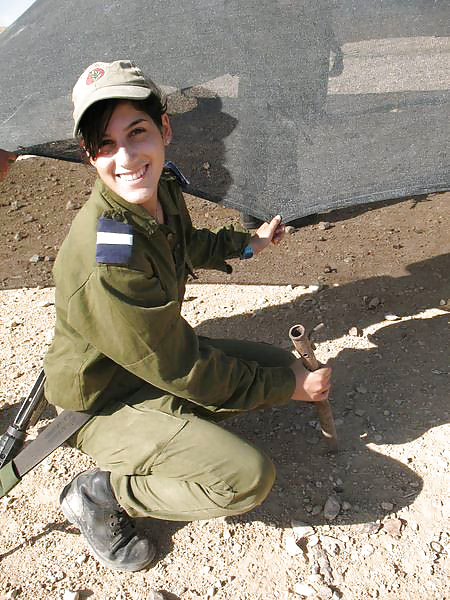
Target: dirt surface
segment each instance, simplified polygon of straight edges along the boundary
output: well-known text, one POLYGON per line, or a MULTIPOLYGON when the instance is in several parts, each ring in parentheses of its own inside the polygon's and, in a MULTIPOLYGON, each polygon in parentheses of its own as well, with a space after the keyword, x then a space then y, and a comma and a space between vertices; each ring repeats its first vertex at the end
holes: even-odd
MULTIPOLYGON (((91 466, 88 459, 70 448, 59 448, 0 502, 0 598, 132 600, 157 598, 156 590, 166 599, 270 600, 333 599, 445 600, 450 597, 450 490, 448 322, 449 298, 449 193, 384 203, 323 215, 292 229, 282 244, 249 261, 233 261, 233 275, 199 272, 199 280, 188 287, 184 316, 203 334, 254 339, 289 347, 288 329, 298 321, 309 327, 324 323, 316 336, 318 359, 334 363, 334 387, 331 399, 340 443, 340 453, 330 456, 318 429, 315 408, 299 403, 246 415, 226 424, 270 453, 278 472, 277 481, 265 504, 245 516, 184 524, 141 519, 137 525, 158 544, 158 560, 151 569, 131 575, 103 569, 85 550, 83 539, 64 519, 57 502, 60 490, 76 473, 91 466)), ((94 175, 86 166, 41 159, 18 160, 0 187, 1 258, 0 265, 0 432, 4 431, 16 414, 19 400, 31 387, 52 337, 54 314, 51 267, 58 248, 77 210, 86 201, 94 175)), ((188 196, 188 202, 195 225, 213 227, 238 220, 238 213, 188 196)), ((32 437, 54 416, 49 408, 32 431, 32 437)))

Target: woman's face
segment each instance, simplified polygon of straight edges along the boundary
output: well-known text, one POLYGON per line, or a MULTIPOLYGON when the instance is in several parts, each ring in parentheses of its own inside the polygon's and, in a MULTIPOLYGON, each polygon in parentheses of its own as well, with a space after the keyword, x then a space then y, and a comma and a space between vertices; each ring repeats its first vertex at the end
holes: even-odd
POLYGON ((158 184, 165 160, 165 145, 170 142, 172 134, 167 114, 162 115, 162 132, 147 113, 137 110, 130 102, 124 101, 118 104, 111 116, 97 154, 95 158, 90 158, 90 162, 96 169, 99 176, 106 185, 114 192, 129 203, 142 205, 149 213, 154 214, 156 208, 158 184))

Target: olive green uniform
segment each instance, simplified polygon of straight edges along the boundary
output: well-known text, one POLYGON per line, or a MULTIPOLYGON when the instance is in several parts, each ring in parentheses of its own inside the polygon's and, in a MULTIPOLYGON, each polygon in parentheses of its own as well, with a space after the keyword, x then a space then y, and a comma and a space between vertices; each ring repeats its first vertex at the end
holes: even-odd
POLYGON ((131 516, 151 516, 164 519, 191 520, 244 512, 263 501, 273 483, 275 471, 270 460, 252 445, 220 427, 215 423, 229 415, 261 407, 286 403, 292 397, 296 378, 289 366, 292 354, 264 344, 232 340, 214 340, 198 336, 181 315, 186 280, 195 268, 210 268, 231 272, 226 259, 238 257, 249 238, 248 232, 232 226, 213 231, 193 228, 178 181, 171 171, 164 169, 157 193, 165 215, 165 225, 160 225, 141 206, 129 204, 97 180, 90 198, 75 219, 58 255, 54 268, 56 317, 55 338, 43 364, 47 377, 46 396, 56 406, 72 410, 101 409, 75 437, 74 444, 93 458, 102 469, 111 471, 111 482, 119 502, 131 516))

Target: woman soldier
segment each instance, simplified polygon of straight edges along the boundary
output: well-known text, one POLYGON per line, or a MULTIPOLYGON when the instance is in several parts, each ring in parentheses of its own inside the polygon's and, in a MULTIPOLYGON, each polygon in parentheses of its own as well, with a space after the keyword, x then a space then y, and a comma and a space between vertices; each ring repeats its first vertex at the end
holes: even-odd
POLYGON ((193 227, 181 192, 180 175, 165 167, 165 147, 172 139, 171 125, 159 90, 134 64, 126 60, 90 65, 73 88, 75 134, 80 134, 87 156, 99 175, 90 198, 75 218, 54 265, 56 319, 55 336, 44 363, 47 379, 46 398, 59 408, 92 411, 96 414, 73 438, 73 444, 97 462, 98 470, 82 473, 64 488, 60 500, 66 518, 81 529, 94 556, 109 568, 132 571, 142 569, 154 559, 153 543, 135 532, 133 517, 146 517, 182 521, 233 515, 248 511, 263 501, 274 483, 275 471, 271 460, 251 444, 216 424, 225 417, 258 408, 280 405, 292 400, 317 401, 327 397, 330 384, 330 369, 323 368, 311 374, 289 353, 265 344, 242 341, 211 339, 197 335, 181 314, 186 279, 196 267, 232 271, 225 259, 250 256, 281 239, 283 232, 280 216, 261 226, 252 237, 247 231, 231 225, 214 232, 193 227))

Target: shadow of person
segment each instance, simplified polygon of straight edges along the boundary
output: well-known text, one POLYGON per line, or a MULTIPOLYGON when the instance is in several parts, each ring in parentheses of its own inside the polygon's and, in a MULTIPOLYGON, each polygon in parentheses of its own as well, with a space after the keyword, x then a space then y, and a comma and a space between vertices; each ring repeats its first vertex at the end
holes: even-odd
MULTIPOLYGON (((339 454, 329 455, 317 429, 317 416, 314 406, 292 402, 283 407, 247 414, 229 421, 227 425, 266 451, 276 463, 278 478, 270 497, 250 518, 279 519, 284 522, 294 518, 315 523, 325 523, 322 508, 329 495, 335 495, 352 508, 340 513, 333 523, 342 524, 374 522, 392 511, 398 511, 412 503, 422 489, 422 479, 415 471, 414 458, 403 445, 418 439, 430 429, 449 422, 446 350, 448 346, 448 315, 435 310, 428 314, 422 311, 437 305, 438 289, 442 289, 448 257, 442 256, 409 265, 407 276, 398 278, 378 277, 352 282, 341 287, 330 288, 315 296, 322 321, 327 323, 322 346, 334 355, 332 403, 340 446, 339 454), (384 322, 385 308, 370 310, 362 299, 368 290, 383 289, 402 321, 384 322), (352 338, 336 343, 355 323, 362 329, 368 328, 365 341, 352 338), (350 306, 349 297, 360 304, 350 306)), ((255 340, 273 343, 280 340, 280 331, 288 332, 293 323, 316 324, 319 313, 306 308, 304 296, 291 303, 260 309, 255 315, 246 314, 203 322, 197 329, 199 334, 222 338, 224 329, 229 337, 242 337, 242 332, 253 332, 255 340)))
POLYGON ((167 157, 174 162, 189 179, 190 185, 186 191, 199 197, 215 202, 220 202, 227 194, 228 190, 233 182, 232 175, 226 167, 224 139, 229 136, 236 126, 237 120, 223 110, 223 103, 221 98, 210 90, 198 86, 172 94, 168 98, 168 108, 174 133, 174 137, 167 151, 167 157))

